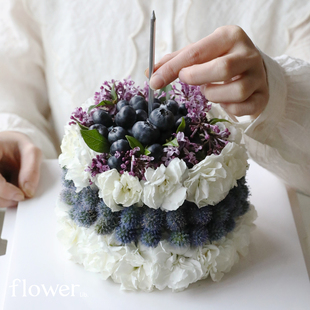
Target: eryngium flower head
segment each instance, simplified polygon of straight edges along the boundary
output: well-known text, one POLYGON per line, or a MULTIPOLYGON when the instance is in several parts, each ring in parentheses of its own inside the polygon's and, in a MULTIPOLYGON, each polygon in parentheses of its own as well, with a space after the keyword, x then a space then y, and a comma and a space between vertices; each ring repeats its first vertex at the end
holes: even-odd
POLYGON ((175 246, 180 247, 189 246, 190 244, 190 237, 188 232, 184 230, 180 231, 175 231, 171 232, 169 239, 170 243, 175 246))
POLYGON ((196 227, 193 227, 190 234, 190 242, 193 247, 201 246, 207 242, 209 237, 208 230, 206 225, 200 225, 196 227))
POLYGON ((142 227, 143 227, 149 230, 155 231, 159 231, 161 230, 163 226, 164 212, 160 209, 158 209, 146 208, 145 212, 143 213, 142 220, 142 227))
POLYGON ((141 243, 149 247, 156 247, 158 244, 161 238, 161 231, 156 230, 154 231, 153 231, 145 229, 142 232, 140 239, 141 243))

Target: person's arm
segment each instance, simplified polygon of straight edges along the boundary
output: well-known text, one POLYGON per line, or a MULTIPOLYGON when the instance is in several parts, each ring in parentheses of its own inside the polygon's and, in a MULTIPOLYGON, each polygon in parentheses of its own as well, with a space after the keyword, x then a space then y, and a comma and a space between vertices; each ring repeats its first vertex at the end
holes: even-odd
POLYGON ((42 150, 46 158, 55 158, 57 154, 51 140, 51 126, 48 121, 50 112, 48 102, 44 70, 44 52, 40 36, 40 31, 37 24, 28 13, 21 0, 5 1, 2 6, 0 12, 0 118, 0 207, 6 207, 14 205, 25 197, 31 197, 37 187, 42 150))

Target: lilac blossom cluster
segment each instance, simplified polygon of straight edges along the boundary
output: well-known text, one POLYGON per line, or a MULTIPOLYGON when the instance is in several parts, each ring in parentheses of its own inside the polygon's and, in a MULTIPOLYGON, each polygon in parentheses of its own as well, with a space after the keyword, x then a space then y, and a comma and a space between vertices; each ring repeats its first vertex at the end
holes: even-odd
POLYGON ((88 127, 92 125, 93 123, 91 115, 88 114, 86 110, 85 112, 82 107, 77 107, 72 113, 70 117, 71 121, 72 120, 69 124, 69 125, 76 124, 76 122, 77 122, 82 125, 88 127))
POLYGON ((92 159, 92 161, 91 166, 86 169, 87 172, 90 172, 92 177, 95 177, 96 175, 106 171, 110 170, 110 169, 107 162, 108 162, 109 153, 103 153, 102 154, 96 155, 96 157, 92 159))
POLYGON ((211 104, 208 104, 208 100, 205 97, 200 90, 200 86, 189 85, 179 81, 179 83, 181 86, 181 90, 177 89, 177 85, 172 85, 172 89, 169 93, 171 97, 174 97, 176 101, 180 104, 185 104, 187 111, 187 115, 192 121, 197 122, 202 119, 206 119, 206 114, 211 108, 211 104))
POLYGON ((191 167, 192 166, 198 163, 199 161, 196 156, 196 153, 202 150, 202 145, 189 141, 191 140, 181 131, 174 135, 177 140, 178 144, 178 146, 167 146, 163 149, 164 153, 162 160, 165 166, 167 166, 173 159, 177 157, 180 158, 185 161, 187 165, 191 167))
POLYGON ((118 157, 122 157, 122 162, 121 167, 120 174, 123 174, 126 170, 130 175, 138 177, 140 180, 144 179, 144 174, 145 170, 149 167, 153 167, 157 164, 152 163, 152 162, 154 158, 146 155, 140 154, 140 150, 139 146, 125 152, 125 154, 121 154, 120 152, 116 152, 115 157, 120 158, 118 157))

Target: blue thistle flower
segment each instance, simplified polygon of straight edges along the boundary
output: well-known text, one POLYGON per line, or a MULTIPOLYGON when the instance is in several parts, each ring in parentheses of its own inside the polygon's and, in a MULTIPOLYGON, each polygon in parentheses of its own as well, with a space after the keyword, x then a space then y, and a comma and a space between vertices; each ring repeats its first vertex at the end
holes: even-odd
POLYGON ((90 206, 97 207, 95 206, 99 203, 98 190, 94 190, 89 186, 84 188, 79 192, 80 196, 80 200, 82 200, 78 203, 83 204, 90 206))
POLYGON ((66 168, 62 168, 62 182, 63 186, 67 188, 72 188, 72 186, 75 190, 76 189, 74 185, 74 182, 71 180, 66 180, 65 177, 68 171, 66 168))
POLYGON ((243 201, 242 203, 241 201, 240 210, 239 216, 241 216, 245 214, 249 209, 250 205, 249 201, 243 201))
POLYGON ((138 230, 134 229, 129 229, 121 225, 117 227, 115 233, 116 231, 116 238, 123 244, 131 243, 133 240, 134 242, 137 240, 138 236, 138 230))
POLYGON ((158 209, 146 208, 145 212, 143 213, 142 220, 142 227, 146 228, 146 229, 154 231, 159 231, 162 229, 164 220, 164 214, 162 210, 158 209))
POLYGON ((189 220, 190 223, 195 226, 198 225, 205 225, 209 223, 211 221, 212 217, 212 208, 211 206, 207 206, 200 208, 197 207, 196 204, 189 202, 187 204, 187 209, 189 220))
POLYGON ((135 206, 125 208, 123 211, 121 211, 120 221, 121 225, 127 229, 137 229, 141 227, 141 208, 139 208, 135 206))
POLYGON ((240 189, 240 200, 243 201, 248 200, 249 196, 250 192, 249 194, 249 189, 247 185, 245 184, 241 184, 238 186, 240 189))
POLYGON ((145 228, 142 232, 140 239, 141 243, 149 247, 156 247, 158 244, 161 238, 161 232, 157 230, 153 231, 146 229, 145 228))
POLYGON ((234 230, 234 229, 236 225, 236 223, 234 219, 232 218, 230 218, 226 220, 224 224, 226 232, 228 233, 234 230))
POLYGON ((97 234, 102 235, 111 234, 117 226, 118 222, 114 221, 114 219, 112 218, 108 218, 100 217, 97 222, 95 226, 95 230, 97 234))
POLYGON ((225 203, 225 201, 221 201, 221 202, 212 207, 212 213, 213 211, 212 217, 213 221, 219 222, 223 222, 228 219, 230 215, 230 211, 225 203))
POLYGON ((84 205, 79 205, 78 207, 74 208, 74 210, 72 213, 72 217, 74 214, 74 219, 78 226, 89 227, 96 222, 97 218, 97 212, 95 208, 95 207, 83 204, 84 205))
POLYGON ((197 246, 201 246, 208 241, 209 235, 208 230, 206 225, 201 225, 197 227, 196 227, 191 230, 190 239, 191 239, 190 241, 191 245, 197 247, 197 246))
POLYGON ((190 243, 190 237, 188 232, 183 230, 181 231, 172 231, 169 238, 169 241, 172 245, 180 247, 188 246, 190 243))
POLYGON ((76 201, 76 198, 77 194, 73 188, 63 188, 60 194, 60 200, 65 203, 69 205, 74 205, 76 201))
POLYGON ((235 196, 234 196, 232 191, 235 189, 235 188, 231 190, 222 202, 223 205, 225 205, 226 209, 230 211, 231 212, 233 212, 235 209, 237 205, 237 201, 235 196))
POLYGON ((70 209, 68 213, 70 219, 74 221, 75 219, 75 208, 74 207, 70 209))
POLYGON ((212 221, 208 224, 207 228, 209 233, 209 239, 211 242, 214 241, 221 239, 222 237, 226 235, 227 231, 226 232, 226 228, 223 222, 216 222, 212 221))
POLYGON ((173 231, 181 230, 187 226, 187 220, 183 210, 179 208, 179 209, 174 211, 170 211, 166 212, 166 224, 167 228, 173 231))

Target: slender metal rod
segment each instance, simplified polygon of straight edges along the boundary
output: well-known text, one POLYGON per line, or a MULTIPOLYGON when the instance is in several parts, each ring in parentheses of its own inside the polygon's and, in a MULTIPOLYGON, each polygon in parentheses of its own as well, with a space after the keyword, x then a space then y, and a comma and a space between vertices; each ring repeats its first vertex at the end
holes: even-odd
MULTIPOLYGON (((149 59, 149 80, 150 80, 152 75, 154 72, 154 68, 155 48, 155 36, 156 18, 155 13, 153 10, 150 22, 150 40, 149 59)), ((153 91, 150 87, 149 89, 148 102, 148 115, 150 115, 152 111, 152 106, 154 99, 154 89, 153 91)))

